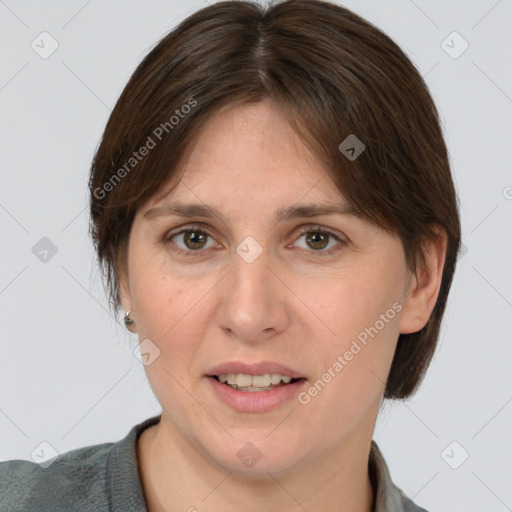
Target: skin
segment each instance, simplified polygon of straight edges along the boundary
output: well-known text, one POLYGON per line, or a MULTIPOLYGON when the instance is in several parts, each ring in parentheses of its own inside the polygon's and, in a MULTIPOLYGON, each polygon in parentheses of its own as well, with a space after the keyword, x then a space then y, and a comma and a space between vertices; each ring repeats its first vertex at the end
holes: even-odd
POLYGON ((139 467, 150 512, 178 510, 317 511, 371 512, 374 495, 368 474, 370 444, 399 334, 418 331, 425 325, 437 300, 445 252, 445 236, 440 242, 427 244, 427 267, 413 276, 406 263, 400 238, 352 215, 326 215, 273 222, 276 209, 304 203, 347 204, 344 197, 269 99, 257 104, 231 107, 208 121, 190 148, 183 175, 176 188, 149 200, 136 214, 130 236, 126 264, 120 275, 122 306, 131 312, 140 341, 148 338, 160 349, 160 355, 145 368, 149 382, 162 408, 162 421, 144 432, 138 442, 139 467), (397 301, 402 308, 306 406, 295 398, 265 413, 238 413, 217 399, 205 374, 216 364, 237 359, 244 362, 277 361, 307 376, 306 391, 346 351, 359 333, 371 326, 397 301), (172 201, 204 203, 221 211, 227 222, 218 218, 142 217, 148 209, 172 201), (253 237, 264 250, 253 263, 247 263, 235 250, 247 236, 253 237), (262 453, 262 458, 250 469, 242 464, 236 454, 249 441, 262 453), (177 228, 199 223, 213 233, 204 240, 189 233, 162 240, 177 228), (323 242, 297 232, 300 226, 320 227, 339 236, 343 243, 330 236, 323 242), (190 256, 179 255, 172 247, 197 251, 190 256), (336 247, 341 249, 329 255, 320 254, 336 247))

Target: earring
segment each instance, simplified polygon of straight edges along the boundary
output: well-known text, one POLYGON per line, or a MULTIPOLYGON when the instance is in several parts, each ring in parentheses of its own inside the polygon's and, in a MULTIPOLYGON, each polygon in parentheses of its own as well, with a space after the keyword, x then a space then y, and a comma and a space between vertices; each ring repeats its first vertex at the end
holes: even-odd
POLYGON ((129 311, 125 313, 124 320, 125 325, 130 331, 130 327, 133 323, 134 325, 134 320, 130 318, 130 311, 129 311))

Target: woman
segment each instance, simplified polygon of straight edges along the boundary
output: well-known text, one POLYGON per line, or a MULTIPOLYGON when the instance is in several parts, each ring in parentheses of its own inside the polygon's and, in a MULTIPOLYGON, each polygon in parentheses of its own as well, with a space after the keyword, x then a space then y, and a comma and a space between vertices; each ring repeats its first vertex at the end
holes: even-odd
POLYGON ((377 512, 423 511, 395 485, 372 434, 383 399, 406 399, 416 391, 434 354, 461 238, 457 201, 437 111, 423 80, 404 53, 381 31, 345 8, 321 0, 284 0, 263 8, 250 1, 221 2, 194 13, 160 41, 137 68, 114 108, 90 170, 91 233, 115 311, 122 307, 127 328, 138 335, 148 378, 163 413, 134 427, 124 440, 70 451, 45 468, 25 461, 0 463, 1 510, 89 510, 150 511, 285 510, 377 512))

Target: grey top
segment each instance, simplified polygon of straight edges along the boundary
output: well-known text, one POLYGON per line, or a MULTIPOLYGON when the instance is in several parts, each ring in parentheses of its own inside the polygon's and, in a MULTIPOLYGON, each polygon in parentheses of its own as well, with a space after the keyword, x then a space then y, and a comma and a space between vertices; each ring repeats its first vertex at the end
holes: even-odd
MULTIPOLYGON (((46 467, 30 461, 14 460, 0 463, 0 512, 147 512, 138 466, 136 446, 138 438, 144 430, 160 421, 161 416, 155 416, 133 427, 125 438, 115 443, 106 443, 77 449, 61 454, 46 467)), ((376 443, 372 439, 369 463, 369 473, 375 491, 375 503, 374 512, 428 512, 417 506, 398 488, 393 484, 387 465, 376 443)))

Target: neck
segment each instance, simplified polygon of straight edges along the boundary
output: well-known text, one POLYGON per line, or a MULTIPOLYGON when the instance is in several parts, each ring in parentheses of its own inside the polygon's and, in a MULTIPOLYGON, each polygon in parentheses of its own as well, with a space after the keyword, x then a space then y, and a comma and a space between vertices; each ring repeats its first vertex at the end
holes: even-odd
POLYGON ((360 429, 343 444, 307 460, 303 460, 288 469, 278 473, 263 472, 258 479, 233 472, 219 466, 180 435, 162 416, 160 423, 144 431, 138 441, 137 450, 142 481, 149 512, 164 512, 173 510, 196 511, 201 512, 223 510, 243 510, 248 512, 273 511, 346 512, 373 512, 374 492, 368 472, 368 462, 372 431, 364 432, 360 429))

